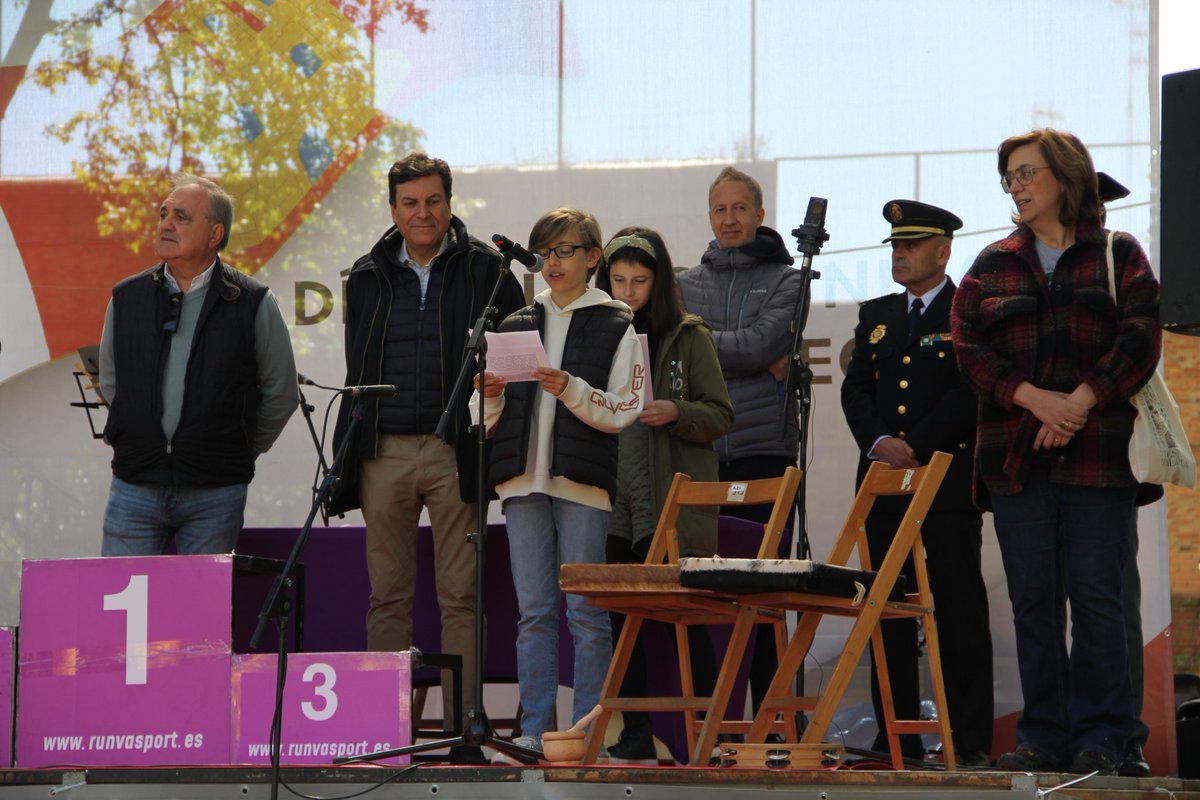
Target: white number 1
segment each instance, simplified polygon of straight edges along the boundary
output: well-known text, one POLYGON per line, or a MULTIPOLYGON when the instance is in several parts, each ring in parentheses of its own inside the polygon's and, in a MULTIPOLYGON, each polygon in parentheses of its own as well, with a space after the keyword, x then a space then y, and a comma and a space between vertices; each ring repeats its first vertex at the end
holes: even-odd
POLYGON ((126 685, 143 685, 147 683, 148 602, 148 575, 131 575, 128 585, 120 592, 103 596, 104 610, 126 611, 126 658, 125 681, 126 685))

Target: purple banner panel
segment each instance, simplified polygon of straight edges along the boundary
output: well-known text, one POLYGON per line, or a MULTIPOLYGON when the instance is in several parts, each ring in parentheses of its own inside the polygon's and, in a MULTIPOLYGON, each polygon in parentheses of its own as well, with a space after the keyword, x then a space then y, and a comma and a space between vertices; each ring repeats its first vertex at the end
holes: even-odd
POLYGON ((13 749, 12 732, 14 657, 13 644, 14 632, 12 628, 0 627, 0 713, 2 717, 0 733, 0 766, 11 767, 13 762, 13 749))
POLYGON ((215 764, 229 764, 229 685, 231 665, 231 627, 232 559, 228 555, 73 559, 24 562, 22 582, 16 761, 18 767, 215 764))
MULTIPOLYGON (((331 765, 333 758, 378 752, 411 744, 411 681, 409 653, 362 652, 358 653, 309 653, 288 655, 280 755, 281 764, 304 765, 331 765)), ((232 763, 265 764, 270 763, 269 736, 275 701, 276 655, 234 655, 232 690, 232 763)), ((409 763, 408 755, 381 760, 388 764, 409 763)))

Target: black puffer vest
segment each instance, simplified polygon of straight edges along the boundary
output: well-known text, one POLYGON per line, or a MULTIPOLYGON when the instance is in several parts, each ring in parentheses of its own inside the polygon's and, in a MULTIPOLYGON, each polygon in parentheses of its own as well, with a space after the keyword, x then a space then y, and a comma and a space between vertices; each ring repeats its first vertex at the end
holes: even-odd
POLYGON ((382 383, 398 386, 399 392, 395 397, 382 398, 379 402, 379 433, 395 435, 434 434, 445 404, 442 396, 443 368, 439 314, 440 299, 446 260, 441 258, 430 271, 425 297, 422 300, 419 277, 408 265, 394 263, 390 266, 393 297, 384 335, 382 369, 382 383))
POLYGON ((161 264, 119 283, 113 290, 113 334, 117 392, 105 429, 105 438, 113 447, 112 471, 121 480, 136 484, 214 486, 248 483, 254 476, 254 453, 252 447, 259 401, 258 378, 255 356, 255 319, 268 287, 218 261, 198 318, 185 375, 185 393, 179 423, 169 448, 161 424, 163 409, 161 384, 173 334, 162 327, 169 314, 169 291, 161 264))
MULTIPOLYGON (((561 403, 556 403, 554 417, 551 475, 564 477, 577 483, 604 488, 613 499, 616 489, 618 436, 595 429, 578 418, 561 403)), ((632 320, 632 313, 610 306, 598 305, 578 309, 572 313, 560 369, 587 382, 591 387, 606 387, 617 348, 632 320)), ((523 473, 526 467, 532 419, 541 391, 539 382, 530 381, 511 384, 505 389, 505 405, 494 437, 489 481, 494 487, 523 473)), ((538 303, 511 314, 499 327, 500 331, 536 330, 544 334, 544 307, 538 303)))

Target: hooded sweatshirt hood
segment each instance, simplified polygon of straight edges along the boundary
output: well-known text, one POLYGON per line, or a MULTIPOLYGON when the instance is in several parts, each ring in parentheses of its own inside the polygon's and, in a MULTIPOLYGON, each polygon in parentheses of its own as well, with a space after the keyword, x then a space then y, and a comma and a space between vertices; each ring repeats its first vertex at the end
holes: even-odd
POLYGON ((756 232, 756 238, 747 244, 734 248, 719 248, 715 241, 711 242, 708 249, 702 257, 702 262, 720 267, 744 268, 757 265, 760 261, 794 265, 794 259, 788 252, 780 234, 773 229, 766 226, 759 226, 756 232))

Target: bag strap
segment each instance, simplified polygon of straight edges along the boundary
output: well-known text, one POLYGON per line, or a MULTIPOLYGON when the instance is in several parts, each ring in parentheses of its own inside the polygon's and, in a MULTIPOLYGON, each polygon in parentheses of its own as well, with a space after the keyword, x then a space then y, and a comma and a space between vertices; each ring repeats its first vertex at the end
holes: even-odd
POLYGON ((1115 303, 1117 299, 1117 294, 1115 286, 1113 246, 1114 232, 1110 231, 1106 235, 1107 241, 1106 256, 1108 284, 1109 290, 1115 303))

